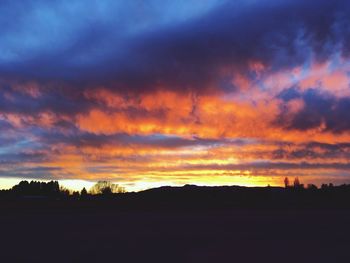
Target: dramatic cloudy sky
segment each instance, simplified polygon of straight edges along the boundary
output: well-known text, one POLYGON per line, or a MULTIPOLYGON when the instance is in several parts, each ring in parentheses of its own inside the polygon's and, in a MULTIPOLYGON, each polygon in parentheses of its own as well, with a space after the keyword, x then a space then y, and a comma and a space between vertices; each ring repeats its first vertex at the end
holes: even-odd
POLYGON ((298 177, 305 183, 332 182, 336 184, 350 183, 350 2, 346 0, 243 0, 239 1, 211 0, 138 0, 132 1, 94 0, 1 0, 0 8, 0 184, 4 187, 17 180, 25 179, 62 180, 76 185, 103 179, 117 182, 132 190, 164 185, 201 184, 280 185, 285 176, 298 177))

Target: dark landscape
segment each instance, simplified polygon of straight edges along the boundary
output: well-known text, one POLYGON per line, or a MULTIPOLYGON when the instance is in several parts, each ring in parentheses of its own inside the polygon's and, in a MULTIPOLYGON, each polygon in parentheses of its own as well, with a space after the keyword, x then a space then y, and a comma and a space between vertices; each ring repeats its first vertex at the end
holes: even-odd
POLYGON ((224 187, 200 187, 188 185, 183 187, 162 187, 137 193, 66 195, 59 192, 35 196, 11 195, 9 191, 2 191, 0 220, 1 226, 1 256, 4 262, 199 262, 346 262, 349 257, 350 233, 350 185, 339 186, 325 185, 321 188, 287 187, 272 187, 250 188, 230 186, 224 187))
POLYGON ((350 263, 350 0, 10 0, 0 0, 0 263, 111 262, 212 263, 336 263, 350 263))

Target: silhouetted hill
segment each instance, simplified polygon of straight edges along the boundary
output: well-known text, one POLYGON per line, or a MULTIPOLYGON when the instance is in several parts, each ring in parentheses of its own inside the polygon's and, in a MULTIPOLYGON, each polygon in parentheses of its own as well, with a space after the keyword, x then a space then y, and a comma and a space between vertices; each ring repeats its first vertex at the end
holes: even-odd
POLYGON ((350 185, 335 186, 331 185, 324 185, 320 188, 314 187, 289 187, 285 188, 279 187, 252 187, 230 186, 220 186, 212 187, 206 186, 186 185, 182 187, 173 187, 167 186, 145 190, 140 192, 120 193, 115 194, 108 192, 94 195, 76 192, 70 195, 66 190, 60 190, 58 183, 54 182, 44 183, 37 182, 25 183, 21 183, 10 190, 0 192, 0 198, 3 204, 11 205, 23 203, 43 203, 48 202, 48 206, 65 207, 106 209, 111 210, 115 209, 120 210, 140 209, 144 210, 151 209, 168 210, 195 209, 199 210, 218 209, 233 209, 237 208, 242 209, 248 208, 261 209, 279 209, 302 208, 314 209, 321 208, 350 208, 350 185), (40 197, 45 200, 40 200, 34 197, 40 197), (55 201, 53 205, 51 201, 55 201))
POLYGON ((138 199, 149 204, 158 205, 162 207, 168 206, 175 207, 210 209, 209 208, 299 208, 313 208, 326 207, 333 208, 342 207, 346 208, 350 207, 350 186, 348 185, 325 187, 319 189, 311 188, 308 189, 291 187, 287 188, 277 187, 252 187, 230 186, 220 186, 212 187, 204 186, 186 185, 182 187, 162 187, 147 190, 137 193, 138 199))
POLYGON ((236 186, 208 187, 187 185, 182 187, 161 187, 134 193, 104 194, 92 195, 88 194, 64 195, 53 198, 34 199, 15 194, 10 190, 0 192, 7 196, 0 199, 0 222, 3 227, 1 243, 3 262, 112 262, 116 260, 126 262, 289 262, 347 262, 350 237, 350 186, 325 186, 321 188, 244 187, 236 186), (57 253, 58 249, 65 253, 57 253))

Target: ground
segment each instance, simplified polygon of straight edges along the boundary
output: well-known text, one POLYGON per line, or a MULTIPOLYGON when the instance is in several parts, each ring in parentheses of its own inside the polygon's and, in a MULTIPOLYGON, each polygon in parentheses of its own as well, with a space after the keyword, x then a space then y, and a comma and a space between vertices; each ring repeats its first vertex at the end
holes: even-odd
POLYGON ((10 210, 0 215, 2 262, 166 262, 347 262, 346 258, 350 257, 348 250, 350 243, 350 210, 244 210, 180 211, 146 211, 136 210, 132 211, 94 210, 38 210, 22 209, 21 211, 10 210))

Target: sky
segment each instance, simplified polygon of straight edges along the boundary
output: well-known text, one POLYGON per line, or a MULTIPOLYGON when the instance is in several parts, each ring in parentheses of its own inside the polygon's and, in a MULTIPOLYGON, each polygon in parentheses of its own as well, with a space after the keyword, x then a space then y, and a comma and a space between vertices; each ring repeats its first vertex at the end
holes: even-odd
POLYGON ((95 0, 1 0, 0 8, 0 188, 7 188, 21 180, 58 180, 74 190, 101 180, 108 180, 125 186, 127 190, 134 191, 165 185, 236 185, 253 186, 282 185, 284 177, 298 177, 304 183, 332 183, 337 184, 350 183, 350 2, 346 0, 320 0, 316 1, 294 0, 240 0, 236 1, 214 0, 137 0, 133 1, 95 0))

